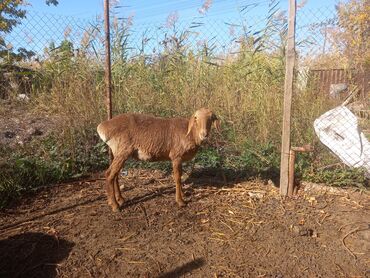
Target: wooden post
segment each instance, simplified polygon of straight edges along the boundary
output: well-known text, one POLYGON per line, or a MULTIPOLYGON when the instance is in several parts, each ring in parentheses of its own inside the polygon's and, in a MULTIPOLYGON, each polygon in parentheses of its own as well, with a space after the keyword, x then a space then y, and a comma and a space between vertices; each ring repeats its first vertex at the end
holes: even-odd
POLYGON ((286 68, 285 77, 284 96, 283 121, 282 140, 281 157, 280 180, 280 194, 284 196, 288 195, 289 173, 289 163, 290 141, 291 119, 291 110, 293 87, 293 78, 295 58, 295 30, 296 8, 296 0, 289 0, 289 10, 288 29, 288 33, 286 55, 286 68))
MULTIPOLYGON (((104 13, 105 21, 104 19, 105 27, 105 76, 106 96, 106 100, 107 118, 108 120, 112 118, 112 87, 111 82, 112 84, 111 77, 111 69, 110 36, 110 30, 109 9, 109 0, 104 0, 104 13)), ((111 159, 111 162, 113 157, 110 149, 108 146, 110 161, 111 159)))

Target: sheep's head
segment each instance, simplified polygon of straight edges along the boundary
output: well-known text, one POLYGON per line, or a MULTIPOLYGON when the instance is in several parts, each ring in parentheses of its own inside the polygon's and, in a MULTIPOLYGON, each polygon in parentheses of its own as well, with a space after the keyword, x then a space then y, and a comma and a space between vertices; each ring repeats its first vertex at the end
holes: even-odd
POLYGON ((208 137, 211 129, 212 123, 219 132, 220 130, 220 121, 214 113, 209 109, 205 108, 200 108, 202 109, 197 110, 192 116, 189 121, 187 135, 189 135, 194 128, 193 134, 197 137, 195 139, 201 143, 203 141, 208 137))

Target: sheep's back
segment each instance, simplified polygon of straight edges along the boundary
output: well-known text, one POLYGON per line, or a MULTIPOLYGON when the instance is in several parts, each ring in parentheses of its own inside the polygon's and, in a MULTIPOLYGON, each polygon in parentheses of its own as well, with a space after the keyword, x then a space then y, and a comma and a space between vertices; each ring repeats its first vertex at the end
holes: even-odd
POLYGON ((184 140, 187 141, 186 136, 188 120, 184 118, 160 118, 144 114, 126 113, 128 114, 122 114, 102 123, 108 143, 111 146, 116 150, 118 145, 127 148, 132 154, 132 156, 138 159, 153 161, 170 159, 171 153, 175 153, 180 152, 184 145, 184 140))

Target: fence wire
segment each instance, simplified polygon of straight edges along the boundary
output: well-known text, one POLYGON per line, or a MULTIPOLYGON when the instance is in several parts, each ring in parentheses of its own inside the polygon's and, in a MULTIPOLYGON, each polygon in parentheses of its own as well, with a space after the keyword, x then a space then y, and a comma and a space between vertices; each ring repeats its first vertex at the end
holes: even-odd
MULTIPOLYGON (((252 44, 255 51, 268 51, 272 53, 284 49, 284 45, 287 28, 286 12, 275 9, 265 16, 246 15, 237 19, 233 18, 211 19, 203 17, 182 20, 175 14, 168 15, 167 21, 142 24, 134 24, 133 18, 126 18, 112 17, 112 29, 113 51, 120 52, 130 58, 143 54, 151 56, 160 54, 172 46, 178 51, 182 46, 187 51, 194 51, 205 48, 216 58, 222 58, 226 55, 238 54, 241 44, 246 43, 252 44)), ((16 53, 23 50, 30 51, 30 57, 45 58, 49 51, 63 46, 63 42, 69 42, 73 51, 85 53, 99 57, 104 54, 103 50, 104 38, 102 17, 83 19, 75 17, 43 13, 31 10, 27 13, 27 17, 9 34, 5 34, 6 47, 8 51, 16 53)), ((336 25, 335 15, 328 7, 313 11, 309 10, 298 11, 297 28, 297 52, 300 56, 299 62, 304 61, 310 57, 331 51, 333 45, 324 31, 336 25)))
MULTIPOLYGON (((297 56, 295 80, 295 93, 293 107, 293 144, 300 145, 307 143, 312 144, 316 147, 315 154, 319 167, 326 169, 334 165, 346 165, 352 167, 360 167, 370 174, 369 115, 368 96, 370 75, 368 67, 364 66, 359 56, 352 48, 353 56, 347 56, 348 48, 338 38, 348 36, 338 13, 327 7, 314 10, 300 8, 297 12, 296 43, 297 56), (311 126, 314 137, 305 136, 307 126, 311 126), (301 108, 312 104, 312 109, 302 113, 301 108), (341 105, 350 96, 351 101, 341 105)), ((208 63, 221 67, 225 65, 225 61, 236 60, 243 51, 267 53, 272 59, 284 57, 287 28, 286 12, 273 7, 265 17, 258 17, 246 14, 237 19, 199 17, 182 21, 175 13, 170 15, 165 22, 145 24, 135 24, 132 18, 120 18, 113 15, 111 29, 113 65, 122 61, 127 63, 138 58, 143 58, 147 66, 175 53, 186 56, 192 53, 204 53, 208 63)), ((68 57, 83 56, 102 63, 104 56, 104 44, 103 23, 101 18, 83 19, 42 13, 35 11, 29 11, 26 18, 10 34, 5 34, 6 50, 0 59, 3 63, 12 58, 19 67, 32 67, 51 59, 63 59, 68 52, 68 57)), ((365 37, 360 51, 369 51, 366 39, 370 30, 366 29, 358 38, 365 37)))

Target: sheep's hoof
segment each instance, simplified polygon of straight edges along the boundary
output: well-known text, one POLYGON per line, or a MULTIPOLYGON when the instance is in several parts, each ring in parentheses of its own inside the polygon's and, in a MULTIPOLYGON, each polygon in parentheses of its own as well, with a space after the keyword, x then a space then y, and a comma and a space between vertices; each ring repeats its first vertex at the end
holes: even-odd
POLYGON ((117 201, 118 205, 121 207, 124 203, 124 199, 122 198, 118 198, 117 201))
POLYGON ((183 200, 178 200, 176 201, 179 207, 185 207, 186 206, 186 202, 183 200))
POLYGON ((108 202, 109 207, 110 205, 111 207, 113 212, 118 212, 120 209, 120 207, 117 202, 114 202, 110 200, 108 202))
POLYGON ((112 212, 119 212, 120 210, 120 208, 117 204, 116 206, 112 205, 112 212))

